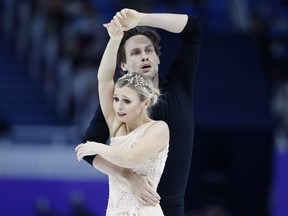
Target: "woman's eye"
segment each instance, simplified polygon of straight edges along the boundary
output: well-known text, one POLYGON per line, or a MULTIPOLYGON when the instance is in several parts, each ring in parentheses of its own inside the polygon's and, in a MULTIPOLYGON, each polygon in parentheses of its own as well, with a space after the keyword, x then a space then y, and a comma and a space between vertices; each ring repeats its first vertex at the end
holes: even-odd
POLYGON ((126 104, 130 104, 132 102, 130 100, 124 99, 124 101, 126 104))
POLYGON ((119 100, 119 98, 115 97, 113 97, 113 101, 114 101, 118 102, 119 100))

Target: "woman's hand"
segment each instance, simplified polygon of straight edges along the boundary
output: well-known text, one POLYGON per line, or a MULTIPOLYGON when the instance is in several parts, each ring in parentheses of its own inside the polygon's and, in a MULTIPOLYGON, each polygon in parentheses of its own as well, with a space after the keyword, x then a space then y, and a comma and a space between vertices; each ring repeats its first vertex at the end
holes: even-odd
POLYGON ((110 37, 110 39, 117 39, 121 40, 124 34, 123 29, 118 19, 116 18, 114 19, 113 19, 108 23, 102 25, 107 29, 107 30, 110 37))
POLYGON ((96 142, 85 142, 87 143, 82 143, 78 145, 75 149, 75 150, 77 157, 77 161, 79 162, 82 158, 83 160, 83 157, 90 155, 94 155, 98 154, 97 150, 99 145, 104 145, 96 142))

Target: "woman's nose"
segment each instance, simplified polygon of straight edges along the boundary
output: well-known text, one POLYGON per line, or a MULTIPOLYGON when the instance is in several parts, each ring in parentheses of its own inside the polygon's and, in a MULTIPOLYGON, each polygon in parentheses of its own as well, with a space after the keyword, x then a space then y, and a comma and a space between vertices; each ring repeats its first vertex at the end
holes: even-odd
POLYGON ((117 106, 118 111, 119 110, 122 110, 123 106, 122 108, 122 103, 120 101, 117 106))

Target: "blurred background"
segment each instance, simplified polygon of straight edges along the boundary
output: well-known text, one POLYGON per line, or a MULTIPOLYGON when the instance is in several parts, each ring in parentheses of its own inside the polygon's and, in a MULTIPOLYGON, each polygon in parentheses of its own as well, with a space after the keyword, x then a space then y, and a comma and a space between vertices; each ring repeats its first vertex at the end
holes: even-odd
MULTIPOLYGON (((195 85, 195 121, 196 125, 194 147, 190 176, 185 199, 187 216, 288 216, 288 210, 288 66, 288 0, 282 0, 143 0, 1 0, 0 5, 1 24, 0 29, 0 215, 47 216, 65 215, 82 216, 104 216, 108 197, 107 177, 84 162, 77 163, 74 151, 75 146, 79 144, 98 104, 96 73, 108 36, 102 24, 108 22, 116 12, 125 7, 133 8, 142 12, 168 12, 193 14, 201 19, 203 37, 200 63, 195 85)), ((165 73, 175 54, 175 45, 179 36, 160 31, 162 38, 162 49, 160 73, 165 73)))

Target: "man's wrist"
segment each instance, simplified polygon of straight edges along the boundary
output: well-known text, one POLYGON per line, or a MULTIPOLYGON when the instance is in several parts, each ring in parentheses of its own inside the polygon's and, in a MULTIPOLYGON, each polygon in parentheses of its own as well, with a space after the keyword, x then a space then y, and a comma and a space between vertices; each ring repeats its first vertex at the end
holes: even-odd
POLYGON ((147 17, 147 14, 145 13, 139 13, 139 21, 137 26, 145 26, 148 24, 144 22, 147 22, 145 21, 147 17))
POLYGON ((126 181, 131 178, 131 177, 133 174, 133 173, 130 169, 126 168, 123 168, 121 171, 120 175, 122 178, 123 179, 126 181))

